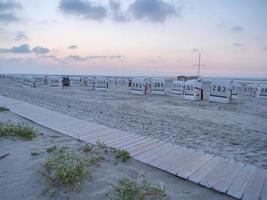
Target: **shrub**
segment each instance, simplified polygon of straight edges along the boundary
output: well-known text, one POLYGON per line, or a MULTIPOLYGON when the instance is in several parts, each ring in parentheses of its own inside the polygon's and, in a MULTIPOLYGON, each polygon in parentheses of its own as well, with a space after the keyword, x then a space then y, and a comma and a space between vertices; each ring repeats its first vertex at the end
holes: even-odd
POLYGON ((94 148, 92 145, 86 144, 82 149, 83 152, 87 153, 92 152, 92 151, 94 148))
POLYGON ((4 107, 0 107, 0 112, 10 111, 9 110, 9 109, 4 107))
POLYGON ((88 173, 87 170, 87 160, 82 157, 74 153, 63 148, 57 148, 50 153, 44 162, 44 166, 46 170, 46 174, 53 182, 57 182, 64 185, 72 185, 82 183, 86 177, 88 173))
POLYGON ((116 200, 143 200, 147 198, 150 199, 159 199, 157 200, 163 199, 166 197, 165 188, 162 188, 158 186, 153 186, 152 184, 145 182, 138 184, 137 181, 126 177, 123 177, 118 180, 116 184, 113 185, 112 190, 108 195, 109 199, 116 200))
POLYGON ((126 162, 129 158, 130 160, 130 155, 128 151, 124 150, 119 150, 121 149, 117 150, 116 149, 115 155, 115 159, 119 160, 123 162, 126 162))
POLYGON ((31 155, 34 156, 38 155, 43 154, 43 152, 39 150, 35 149, 34 148, 31 152, 31 155))
POLYGON ((15 124, 10 122, 3 122, 5 123, 0 123, 0 136, 14 136, 27 140, 31 140, 36 137, 36 132, 33 128, 33 127, 26 124, 22 123, 15 124))
POLYGON ((49 153, 53 152, 53 151, 57 150, 57 146, 54 146, 46 148, 46 152, 49 153))

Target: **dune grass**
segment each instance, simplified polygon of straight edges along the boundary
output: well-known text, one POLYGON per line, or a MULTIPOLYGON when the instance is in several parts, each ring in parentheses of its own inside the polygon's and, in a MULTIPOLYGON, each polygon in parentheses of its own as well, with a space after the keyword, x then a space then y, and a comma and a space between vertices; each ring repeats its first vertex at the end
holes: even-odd
POLYGON ((130 155, 128 151, 119 149, 117 151, 116 149, 115 155, 115 159, 117 160, 121 160, 119 161, 126 162, 129 158, 130 160, 130 155))
POLYGON ((48 156, 44 162, 45 174, 53 183, 56 183, 67 186, 70 185, 74 185, 82 183, 86 178, 88 174, 88 168, 87 170, 88 161, 87 159, 71 151, 69 151, 64 148, 56 148, 48 154, 48 156))
POLYGON ((111 200, 140 200, 149 199, 158 200, 165 199, 166 195, 166 193, 165 188, 160 188, 162 187, 152 185, 151 183, 145 182, 139 183, 135 180, 131 179, 127 177, 123 177, 118 180, 113 186, 111 191, 109 192, 108 197, 111 200))
POLYGON ((31 140, 37 136, 36 132, 33 127, 27 124, 23 123, 18 123, 4 122, 0 122, 0 137, 3 136, 9 136, 16 137, 27 140, 31 140))
POLYGON ((4 107, 0 107, 0 112, 10 111, 9 110, 9 109, 4 107))

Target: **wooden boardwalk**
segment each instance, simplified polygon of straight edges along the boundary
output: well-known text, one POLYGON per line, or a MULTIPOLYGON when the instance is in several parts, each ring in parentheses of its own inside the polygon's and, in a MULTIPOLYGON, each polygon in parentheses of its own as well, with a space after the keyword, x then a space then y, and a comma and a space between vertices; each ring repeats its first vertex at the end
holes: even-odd
POLYGON ((48 128, 81 140, 94 144, 99 141, 103 142, 110 147, 117 149, 125 149, 137 160, 168 172, 177 176, 215 190, 243 200, 267 200, 267 170, 261 169, 254 166, 205 153, 200 151, 196 151, 168 143, 160 140, 121 131, 85 121, 79 119, 24 102, 11 99, 6 97, 0 96, 0 106, 7 107, 14 113, 39 124, 48 128))

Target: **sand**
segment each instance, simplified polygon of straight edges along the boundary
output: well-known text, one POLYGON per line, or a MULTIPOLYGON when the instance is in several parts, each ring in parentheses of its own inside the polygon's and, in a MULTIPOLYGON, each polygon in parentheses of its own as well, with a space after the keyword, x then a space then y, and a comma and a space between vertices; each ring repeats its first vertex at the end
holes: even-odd
POLYGON ((120 177, 128 177, 140 180, 145 180, 162 187, 166 186, 166 199, 174 199, 193 200, 201 199, 210 200, 214 199, 219 200, 229 200, 233 198, 213 191, 181 179, 172 175, 132 159, 129 160, 125 163, 120 162, 116 163, 111 153, 105 154, 105 160, 101 161, 99 165, 89 167, 90 175, 81 186, 70 189, 60 186, 54 187, 42 174, 42 164, 48 153, 32 156, 31 154, 32 150, 42 150, 55 145, 59 147, 63 146, 77 153, 82 153, 80 149, 85 145, 85 143, 65 135, 53 131, 26 120, 10 112, 0 112, 0 122, 9 121, 19 123, 23 122, 33 126, 37 133, 37 137, 31 141, 24 141, 19 139, 7 137, 0 137, 0 156, 9 153, 5 158, 0 159, 0 198, 4 200, 28 200, 69 199, 82 200, 86 199, 91 200, 100 200, 107 199, 107 195, 111 189, 111 185, 120 177))
POLYGON ((184 100, 179 96, 168 93, 166 96, 138 96, 129 94, 129 88, 125 87, 119 87, 112 86, 107 92, 91 91, 85 88, 80 88, 56 89, 47 87, 41 88, 24 88, 19 84, 11 82, 7 80, 0 80, 0 94, 12 98, 28 102, 75 117, 133 133, 161 139, 162 140, 188 147, 193 149, 202 150, 209 153, 253 164, 263 168, 267 169, 267 99, 257 99, 247 96, 242 96, 230 104, 215 103, 204 101, 195 102, 184 100))

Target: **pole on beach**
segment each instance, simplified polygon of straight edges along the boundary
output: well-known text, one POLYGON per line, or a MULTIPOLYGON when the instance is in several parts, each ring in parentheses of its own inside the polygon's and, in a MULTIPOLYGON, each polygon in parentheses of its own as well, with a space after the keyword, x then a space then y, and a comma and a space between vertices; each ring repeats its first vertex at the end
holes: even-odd
POLYGON ((198 71, 197 78, 201 77, 200 76, 200 68, 203 66, 207 66, 205 65, 201 65, 201 53, 199 53, 199 55, 198 64, 193 65, 193 66, 197 66, 198 67, 198 71))

